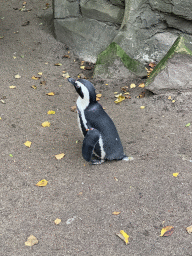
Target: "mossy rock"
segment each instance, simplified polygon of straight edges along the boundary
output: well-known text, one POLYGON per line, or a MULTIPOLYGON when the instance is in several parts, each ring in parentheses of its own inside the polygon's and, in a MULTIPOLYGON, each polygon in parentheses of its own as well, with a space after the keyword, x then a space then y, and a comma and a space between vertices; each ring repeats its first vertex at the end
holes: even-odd
MULTIPOLYGON (((170 49, 154 69, 150 75, 146 82, 146 86, 148 86, 148 89, 152 91, 162 90, 172 90, 176 89, 176 90, 180 88, 182 91, 182 79, 186 81, 186 77, 191 70, 191 68, 186 65, 192 66, 192 46, 188 40, 188 39, 182 36, 179 36, 174 43, 170 49), (180 79, 181 80, 180 82, 181 86, 179 87, 177 82, 176 81, 175 81, 177 77, 178 83, 180 79), (170 74, 174 72, 175 72, 175 80, 174 78, 174 74, 170 74), (183 69, 183 65, 184 67, 186 69, 183 69), (175 82, 175 87, 174 85, 175 82)), ((188 87, 183 88, 186 89, 190 87, 188 87)))
POLYGON ((140 77, 144 77, 148 75, 146 71, 145 66, 138 61, 133 59, 127 55, 125 51, 116 43, 112 42, 104 51, 99 54, 96 63, 94 73, 94 77, 107 78, 126 78, 132 76, 140 77))

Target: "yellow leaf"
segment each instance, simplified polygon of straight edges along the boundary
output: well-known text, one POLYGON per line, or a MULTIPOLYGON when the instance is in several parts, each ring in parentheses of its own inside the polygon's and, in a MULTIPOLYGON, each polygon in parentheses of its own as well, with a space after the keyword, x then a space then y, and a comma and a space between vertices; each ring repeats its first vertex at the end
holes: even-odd
POLYGON ((173 176, 176 177, 180 174, 178 173, 173 173, 173 176))
POLYGON ((170 96, 167 98, 171 100, 171 96, 170 96))
POLYGON ((62 66, 62 64, 60 63, 57 63, 53 65, 57 66, 62 66))
POLYGON ((40 72, 39 71, 38 75, 42 75, 44 73, 40 72))
POLYGON ((16 59, 16 56, 13 56, 13 59, 16 59))
POLYGON ((133 82, 130 86, 130 88, 135 88, 136 86, 133 82))
POLYGON ((36 89, 38 88, 34 85, 30 86, 34 89, 36 89))
POLYGON ((85 66, 80 66, 80 69, 85 69, 85 66))
POLYGON ((129 240, 129 235, 127 234, 122 230, 121 229, 120 233, 115 234, 122 239, 126 244, 127 245, 129 243, 128 238, 129 240))
POLYGON ((140 106, 140 109, 144 109, 146 107, 144 106, 140 106))
POLYGON ((40 79, 40 77, 32 76, 33 81, 34 80, 36 80, 40 79))
POLYGON ((58 160, 62 159, 65 155, 64 153, 60 153, 62 154, 55 155, 55 158, 58 160))
POLYGON ((11 89, 15 89, 16 87, 17 86, 12 86, 14 85, 8 87, 11 89))
POLYGON ((70 76, 68 72, 62 75, 62 76, 67 79, 67 78, 71 77, 70 76))
POLYGON ((129 95, 130 93, 129 92, 125 92, 124 95, 129 95))
POLYGON ((107 83, 104 85, 109 85, 107 83))
POLYGON ((46 93, 46 95, 50 96, 54 96, 56 94, 53 92, 48 92, 50 93, 46 93))
POLYGON ((61 221, 62 220, 57 218, 54 222, 57 226, 61 221))
POLYGON ((116 95, 113 95, 117 98, 123 95, 122 94, 122 93, 116 95))
POLYGON ((142 83, 141 84, 140 83, 138 87, 143 88, 146 86, 144 85, 146 84, 142 83))
POLYGON ((115 215, 119 215, 120 213, 121 212, 115 211, 111 214, 115 215))
POLYGON ((36 184, 36 186, 43 187, 47 185, 48 181, 44 179, 40 181, 36 184))
POLYGON ((42 126, 45 127, 49 127, 50 126, 50 122, 46 121, 42 123, 42 126))
POLYGON ((27 141, 23 144, 26 146, 30 148, 32 143, 33 142, 27 141))
POLYGON ((16 79, 20 79, 22 77, 18 74, 16 75, 15 76, 16 79))
POLYGON ((117 104, 123 101, 124 99, 125 101, 125 97, 121 95, 120 95, 114 102, 117 104))
POLYGON ((190 226, 186 228, 186 230, 189 234, 192 233, 192 226, 190 226))
POLYGON ((75 107, 77 106, 72 106, 71 109, 72 112, 75 112, 77 108, 75 107))
POLYGON ((55 114, 55 111, 51 110, 50 110, 46 113, 49 115, 55 114))
POLYGON ((114 92, 114 94, 118 94, 118 92, 114 92))
POLYGON ((175 103, 175 100, 172 100, 172 103, 175 103))
POLYGON ((96 96, 96 101, 99 101, 101 99, 97 97, 96 96))
POLYGON ((96 97, 101 98, 102 94, 97 94, 96 97))
POLYGON ((174 227, 172 226, 165 226, 167 227, 163 227, 161 231, 161 236, 160 234, 161 238, 163 236, 169 236, 173 233, 174 229, 174 227))
POLYGON ((25 243, 26 246, 32 246, 38 243, 38 241, 36 237, 32 235, 31 234, 28 238, 28 239, 25 243))

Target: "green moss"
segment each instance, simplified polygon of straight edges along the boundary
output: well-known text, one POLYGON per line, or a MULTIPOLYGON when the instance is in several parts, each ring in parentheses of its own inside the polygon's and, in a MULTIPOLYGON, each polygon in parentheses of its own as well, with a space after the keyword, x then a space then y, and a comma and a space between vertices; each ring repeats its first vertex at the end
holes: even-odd
POLYGON ((133 73, 139 76, 143 76, 147 75, 144 65, 142 64, 138 61, 133 59, 126 54, 126 53, 117 43, 113 42, 104 50, 104 51, 99 54, 97 60, 96 64, 95 71, 96 72, 102 68, 104 70, 103 71, 107 72, 108 67, 112 65, 115 59, 120 59, 126 68, 130 70, 133 73))
POLYGON ((148 86, 154 79, 159 73, 162 70, 166 67, 166 63, 169 61, 167 60, 171 58, 176 54, 187 54, 192 55, 192 51, 186 46, 186 43, 189 43, 188 40, 181 36, 179 36, 174 43, 170 49, 167 53, 158 64, 154 69, 151 74, 149 78, 148 78, 146 82, 146 86, 148 86))

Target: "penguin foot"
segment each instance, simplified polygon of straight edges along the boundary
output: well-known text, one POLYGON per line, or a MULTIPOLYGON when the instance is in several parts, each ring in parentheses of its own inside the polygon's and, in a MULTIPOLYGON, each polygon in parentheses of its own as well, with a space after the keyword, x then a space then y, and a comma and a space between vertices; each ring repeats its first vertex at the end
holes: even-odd
POLYGON ((102 160, 94 159, 92 160, 91 161, 92 165, 101 164, 104 162, 106 161, 101 159, 102 160))

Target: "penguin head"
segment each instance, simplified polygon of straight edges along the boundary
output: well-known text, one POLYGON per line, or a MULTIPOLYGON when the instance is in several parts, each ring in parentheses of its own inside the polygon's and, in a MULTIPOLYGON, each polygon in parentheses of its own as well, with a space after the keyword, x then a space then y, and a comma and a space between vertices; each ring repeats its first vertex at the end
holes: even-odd
POLYGON ((92 83, 87 80, 83 79, 80 79, 76 80, 72 78, 68 78, 68 81, 73 84, 77 92, 83 101, 88 103, 96 102, 96 96, 95 89, 92 83))

